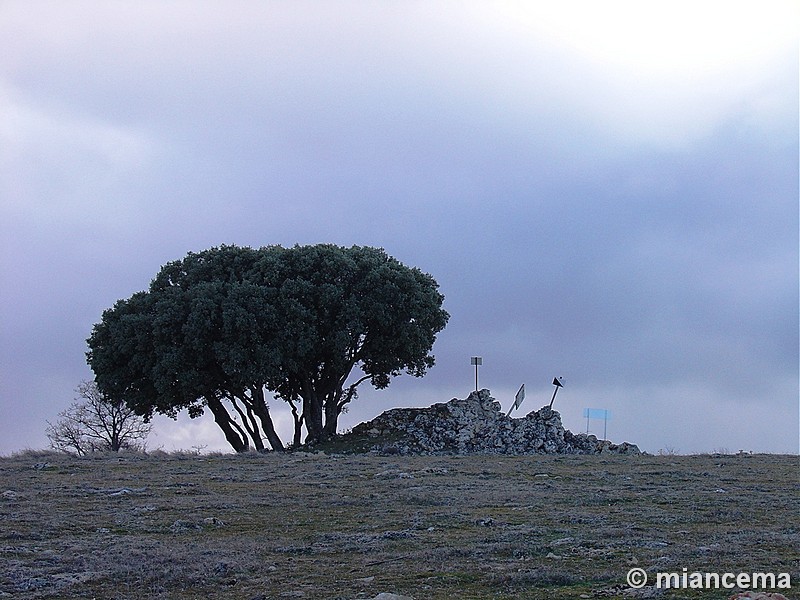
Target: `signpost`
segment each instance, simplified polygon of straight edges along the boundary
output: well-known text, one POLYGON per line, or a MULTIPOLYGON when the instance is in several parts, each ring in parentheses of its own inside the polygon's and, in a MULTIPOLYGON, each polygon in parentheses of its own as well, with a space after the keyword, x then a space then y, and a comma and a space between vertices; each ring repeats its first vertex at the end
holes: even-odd
POLYGON ((563 387, 563 377, 561 378, 554 378, 553 383, 554 386, 556 386, 550 403, 549 408, 553 409, 552 408, 553 403, 559 388, 563 387))
POLYGON ((475 356, 471 358, 471 364, 475 366, 475 391, 478 392, 478 368, 482 363, 482 357, 475 356))
MULTIPOLYGON (((516 394, 515 399, 506 415, 509 416, 513 410, 518 409, 525 398, 525 384, 523 383, 516 394)), ((559 388, 563 387, 563 378, 553 378, 553 385, 556 386, 548 408, 552 408, 554 400, 559 388)), ((476 368, 476 388, 477 386, 477 366, 476 368)), ((476 357, 473 357, 473 362, 476 357)))
POLYGON ((525 387, 524 382, 518 391, 515 396, 515 400, 508 412, 506 416, 509 416, 513 410, 518 409, 521 404, 524 400, 525 396, 525 387))

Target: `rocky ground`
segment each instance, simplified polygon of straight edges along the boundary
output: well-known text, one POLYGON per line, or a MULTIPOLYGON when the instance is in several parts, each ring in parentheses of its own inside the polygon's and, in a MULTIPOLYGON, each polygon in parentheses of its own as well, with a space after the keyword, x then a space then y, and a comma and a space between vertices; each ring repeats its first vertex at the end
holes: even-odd
POLYGON ((229 455, 97 455, 87 458, 30 452, 0 459, 0 596, 18 598, 191 599, 365 599, 394 593, 419 600, 573 598, 730 598, 737 590, 659 590, 650 585, 636 591, 626 585, 627 570, 641 566, 652 579, 656 571, 746 572, 769 571, 790 573, 794 590, 774 590, 795 599, 800 578, 800 501, 797 456, 751 455, 656 456, 641 455, 429 456, 331 455, 306 453, 229 455))

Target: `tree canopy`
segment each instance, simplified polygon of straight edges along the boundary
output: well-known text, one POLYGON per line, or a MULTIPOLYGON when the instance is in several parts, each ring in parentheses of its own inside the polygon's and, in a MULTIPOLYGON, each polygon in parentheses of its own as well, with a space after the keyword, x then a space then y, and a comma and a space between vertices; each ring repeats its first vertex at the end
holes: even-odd
POLYGON ((265 449, 264 439, 273 450, 285 447, 274 429, 264 391, 290 404, 295 421, 293 444, 299 444, 305 426, 307 443, 324 440, 335 434, 340 413, 357 395, 357 387, 366 380, 379 390, 404 371, 420 378, 435 362, 429 350, 449 318, 435 279, 416 268, 409 268, 375 247, 315 245, 292 247, 270 246, 257 249, 233 246, 213 248, 164 265, 149 287, 105 311, 88 340, 87 360, 104 395, 121 401, 148 420, 155 412, 174 417, 184 408, 195 418, 208 408, 234 450, 265 449))

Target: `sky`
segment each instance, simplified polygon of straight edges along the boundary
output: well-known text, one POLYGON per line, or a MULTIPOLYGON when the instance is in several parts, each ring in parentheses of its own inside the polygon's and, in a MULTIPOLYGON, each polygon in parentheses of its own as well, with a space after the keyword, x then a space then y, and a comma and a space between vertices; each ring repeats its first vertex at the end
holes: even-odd
MULTIPOLYGON (((451 318, 432 349, 437 364, 423 379, 401 375, 386 390, 365 389, 339 422, 343 430, 393 407, 427 405, 469 395, 475 384, 471 356, 483 357, 478 381, 507 409, 523 382, 527 393, 519 415, 549 403, 556 375, 565 381, 554 405, 568 430, 587 431, 584 408, 608 409, 608 439, 635 443, 648 452, 798 452, 798 3, 788 0, 512 1, 80 1, 1 0, 0 19, 0 454, 47 447, 46 425, 73 401, 78 383, 93 377, 85 362, 86 339, 106 308, 146 287, 164 263, 222 243, 252 246, 327 243, 376 246, 437 279, 451 318)), ((197 420, 156 418, 149 448, 229 450, 209 414, 197 420)), ((274 420, 288 441, 291 418, 283 402, 272 401, 274 420)), ((588 430, 602 436, 603 422, 590 420, 588 430)))

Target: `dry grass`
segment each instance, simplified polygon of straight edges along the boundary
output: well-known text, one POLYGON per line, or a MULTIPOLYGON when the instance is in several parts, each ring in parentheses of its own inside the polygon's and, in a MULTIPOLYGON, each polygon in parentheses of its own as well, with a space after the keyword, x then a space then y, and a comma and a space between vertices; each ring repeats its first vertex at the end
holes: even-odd
MULTIPOLYGON (((228 456, 154 455, 102 455, 81 459, 55 454, 25 453, 0 460, 0 595, 17 598, 328 599, 372 598, 380 592, 395 592, 420 600, 462 598, 625 598, 625 575, 632 564, 654 571, 790 572, 796 588, 800 579, 800 501, 797 456, 749 455, 660 456, 408 457, 305 454, 228 456)), ((661 598, 727 598, 731 592, 644 590, 661 598)))

